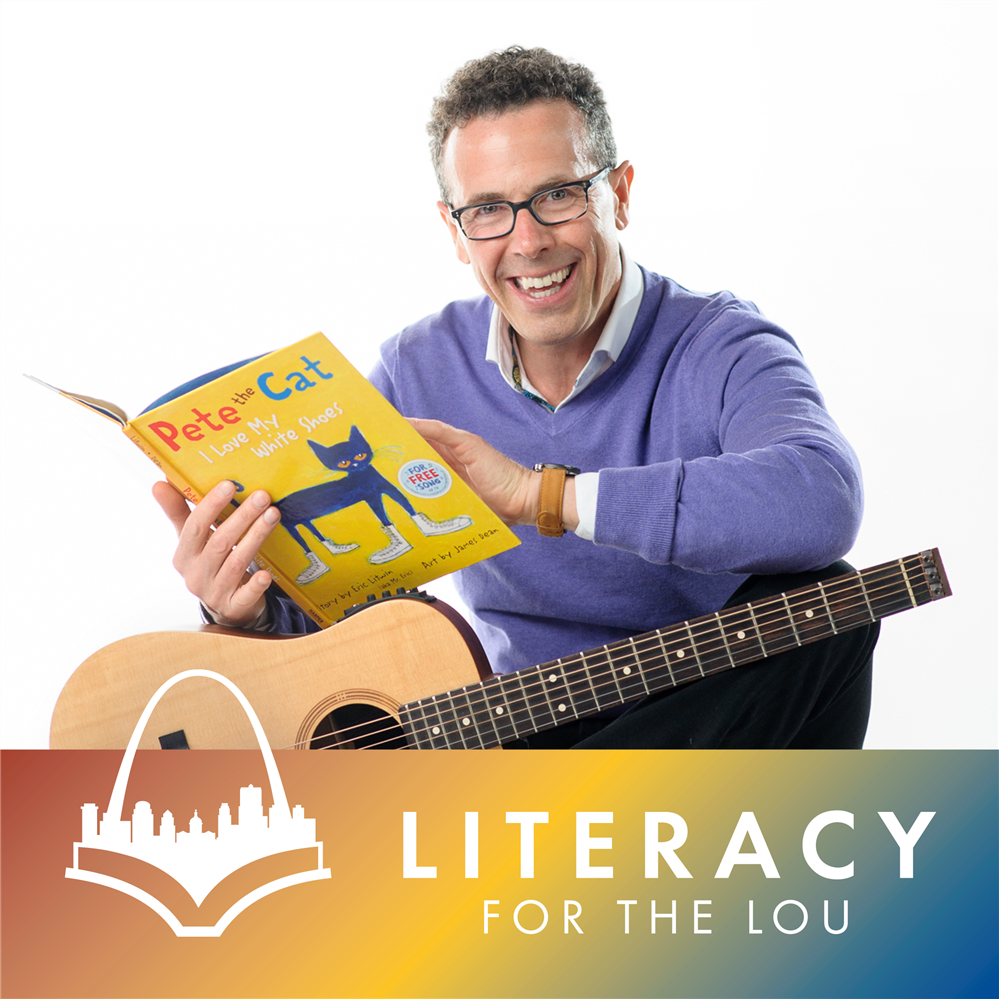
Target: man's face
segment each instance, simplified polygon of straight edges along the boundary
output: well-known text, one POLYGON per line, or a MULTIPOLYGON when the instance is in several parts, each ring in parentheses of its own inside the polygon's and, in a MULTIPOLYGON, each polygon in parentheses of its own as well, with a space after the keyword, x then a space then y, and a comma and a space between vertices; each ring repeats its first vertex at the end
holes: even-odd
MULTIPOLYGON (((442 202, 437 204, 451 231, 460 261, 471 264, 477 280, 522 339, 540 346, 571 345, 577 349, 591 349, 603 328, 620 284, 622 271, 616 231, 627 226, 629 185, 634 170, 625 162, 589 190, 589 209, 581 218, 555 226, 543 226, 525 209, 518 213, 514 230, 507 236, 485 241, 467 240, 442 202), (544 288, 525 287, 526 279, 548 278, 553 282, 544 288)), ((585 132, 581 114, 571 104, 538 102, 497 117, 477 117, 448 136, 444 159, 454 208, 495 200, 520 202, 547 188, 591 176, 607 164, 591 162, 585 150, 585 132)))

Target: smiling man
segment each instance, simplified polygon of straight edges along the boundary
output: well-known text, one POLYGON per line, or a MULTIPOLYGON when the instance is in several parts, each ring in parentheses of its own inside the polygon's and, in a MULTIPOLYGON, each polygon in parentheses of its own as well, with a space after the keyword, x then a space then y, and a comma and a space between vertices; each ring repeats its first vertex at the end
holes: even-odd
MULTIPOLYGON (((862 508, 859 468, 789 334, 730 293, 698 294, 631 261, 618 238, 628 225, 633 167, 618 158, 602 93, 589 70, 542 50, 514 48, 465 64, 436 99, 429 128, 441 197, 438 207, 461 262, 470 266, 486 296, 451 304, 387 342, 371 379, 493 509, 519 532, 521 547, 461 571, 457 583, 495 671, 506 673, 848 571, 840 559, 853 544, 862 508)), ((640 701, 630 710, 587 719, 532 737, 530 748, 779 748, 845 748, 862 746, 870 703, 871 659, 878 626, 871 625, 640 701)), ((217 621, 289 632, 311 630, 311 622, 261 572, 247 579, 244 570, 277 518, 267 502, 245 504, 210 538, 210 525, 228 498, 222 486, 191 514, 167 487, 157 493, 181 534, 175 564, 217 621)))

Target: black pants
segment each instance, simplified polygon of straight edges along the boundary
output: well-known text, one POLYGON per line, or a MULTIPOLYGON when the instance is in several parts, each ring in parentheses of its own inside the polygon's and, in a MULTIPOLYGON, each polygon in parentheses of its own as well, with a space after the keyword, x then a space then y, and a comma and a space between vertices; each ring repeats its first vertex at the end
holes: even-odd
MULTIPOLYGON (((723 749, 861 749, 869 718, 873 651, 880 629, 876 622, 736 669, 719 673, 641 700, 614 720, 585 719, 523 739, 516 748, 547 749, 723 749)), ((756 600, 853 571, 847 562, 839 561, 823 570, 794 574, 751 576, 732 596, 725 607, 756 600)))

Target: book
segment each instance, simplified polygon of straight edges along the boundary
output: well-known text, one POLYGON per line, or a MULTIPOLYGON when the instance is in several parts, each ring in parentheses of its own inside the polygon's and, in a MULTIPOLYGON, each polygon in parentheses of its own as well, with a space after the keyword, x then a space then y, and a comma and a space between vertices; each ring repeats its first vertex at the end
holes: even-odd
POLYGON ((322 334, 318 333, 285 348, 187 383, 132 420, 116 405, 33 380, 119 424, 129 438, 161 469, 170 483, 195 505, 223 478, 236 483, 237 495, 219 523, 257 489, 266 489, 283 516, 261 548, 256 563, 323 628, 340 619, 349 608, 375 595, 411 588, 516 546, 520 541, 435 452, 411 426, 322 334))

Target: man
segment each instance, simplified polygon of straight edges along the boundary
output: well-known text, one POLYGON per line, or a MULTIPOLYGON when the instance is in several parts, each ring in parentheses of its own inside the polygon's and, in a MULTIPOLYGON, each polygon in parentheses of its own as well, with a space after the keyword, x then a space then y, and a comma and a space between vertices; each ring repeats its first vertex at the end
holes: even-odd
MULTIPOLYGON (((386 344, 371 380, 522 539, 521 547, 464 570, 457 584, 496 672, 512 671, 716 610, 732 599, 742 602, 849 570, 837 560, 850 548, 860 522, 861 488, 857 459, 829 416, 790 336, 730 294, 698 295, 629 261, 617 238, 628 223, 633 167, 618 159, 601 91, 589 71, 543 51, 515 48, 469 63, 455 74, 434 106, 430 131, 441 196, 438 207, 462 262, 468 264, 488 297, 451 304, 386 344), (537 463, 575 466, 581 474, 533 470, 537 463)), ((580 722, 531 738, 530 747, 860 747, 866 727, 875 625, 649 698, 622 714, 580 722)), ((209 527, 232 493, 224 482, 190 514, 178 495, 161 483, 156 495, 181 534, 175 565, 215 621, 292 632, 308 630, 307 620, 261 571, 246 579, 245 570, 279 516, 265 493, 257 493, 214 533, 209 527)))

